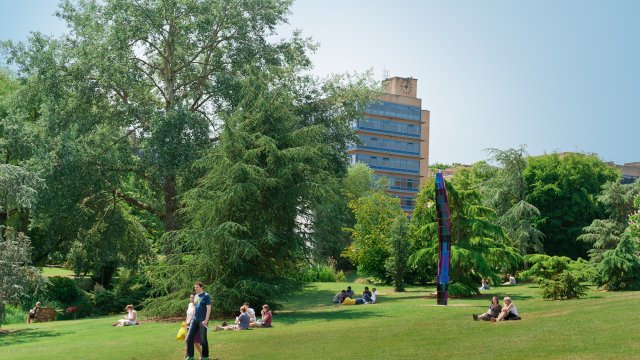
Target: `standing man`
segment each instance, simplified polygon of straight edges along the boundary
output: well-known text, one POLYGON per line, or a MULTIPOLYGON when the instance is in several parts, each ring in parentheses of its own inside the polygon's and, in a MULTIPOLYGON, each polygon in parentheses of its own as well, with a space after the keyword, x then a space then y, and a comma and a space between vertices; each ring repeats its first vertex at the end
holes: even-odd
POLYGON ((208 324, 211 312, 211 299, 208 293, 204 292, 203 285, 200 281, 194 284, 194 289, 196 293, 194 300, 195 312, 190 325, 186 340, 187 344, 187 356, 186 360, 194 360, 194 342, 196 334, 200 336, 202 349, 202 360, 209 360, 209 350, 207 338, 207 332, 208 324))

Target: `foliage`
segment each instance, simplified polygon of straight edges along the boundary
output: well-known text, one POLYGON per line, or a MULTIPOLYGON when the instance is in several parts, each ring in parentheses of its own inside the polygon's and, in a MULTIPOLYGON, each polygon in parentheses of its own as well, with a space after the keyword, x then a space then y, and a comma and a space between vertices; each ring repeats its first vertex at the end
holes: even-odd
POLYGON ((347 230, 352 234, 353 243, 343 252, 343 256, 357 265, 359 273, 370 275, 386 283, 391 282, 393 278, 393 272, 389 272, 386 262, 393 256, 394 251, 391 236, 400 236, 400 233, 392 235, 393 226, 402 218, 406 217, 401 208, 399 199, 388 194, 385 190, 388 186, 388 179, 384 176, 377 183, 375 188, 365 195, 350 201, 349 206, 354 213, 356 220, 354 227, 347 230))
POLYGON ((552 154, 527 158, 528 165, 524 172, 524 178, 528 186, 527 201, 540 210, 539 228, 545 235, 544 252, 550 255, 567 256, 574 259, 580 257, 587 258, 588 245, 577 240, 583 229, 595 219, 604 219, 604 207, 595 200, 602 186, 609 181, 616 181, 620 174, 613 168, 604 163, 595 156, 579 154, 552 154))
POLYGON ((340 270, 336 272, 333 266, 329 264, 312 264, 305 269, 302 275, 301 281, 306 282, 345 282, 345 277, 344 272, 340 270))
POLYGON ((574 261, 567 257, 554 256, 550 256, 542 254, 534 254, 525 256, 525 261, 530 265, 529 269, 520 273, 521 280, 532 279, 540 285, 540 293, 544 299, 567 299, 578 298, 585 295, 587 287, 579 283, 582 281, 587 281, 592 279, 595 275, 593 270, 588 262, 582 259, 574 261))
POLYGON ((389 241, 391 245, 391 255, 386 261, 385 266, 388 274, 390 274, 393 281, 395 291, 401 292, 405 290, 405 281, 408 271, 408 260, 410 248, 410 243, 408 239, 409 232, 408 221, 406 217, 398 217, 395 221, 390 230, 389 241))
MULTIPOLYGON (((31 266, 30 256, 31 254, 31 246, 29 238, 25 235, 10 227, 0 226, 0 301, 3 305, 1 311, 5 309, 4 304, 18 304, 22 298, 32 296, 37 293, 47 282, 37 269, 31 266)), ((0 311, 0 317, 5 315, 0 311)))
MULTIPOLYGON (((7 304, 5 307, 4 314, 4 318, 1 318, 3 313, 1 310, 0 313, 0 324, 8 325, 15 324, 21 324, 25 323, 28 315, 28 312, 24 310, 19 306, 14 306, 7 304)), ((5 304, 1 304, 0 307, 1 307, 5 304)))
POLYGON ((96 314, 100 315, 104 315, 122 312, 123 306, 122 307, 115 292, 110 290, 103 289, 95 292, 95 308, 96 314))
MULTIPOLYGON (((468 183, 456 183, 445 180, 451 215, 452 236, 451 255, 451 289, 459 295, 478 294, 478 285, 482 278, 492 279, 494 284, 499 282, 499 273, 516 270, 522 263, 522 257, 517 249, 504 244, 505 236, 504 229, 496 223, 495 211, 482 205, 482 200, 479 191, 468 187, 468 183)), ((428 272, 422 278, 433 279, 437 275, 438 247, 438 226, 435 205, 435 188, 431 186, 424 186, 419 193, 411 223, 414 250, 409 260, 413 268, 428 272)), ((426 183, 433 183, 432 178, 426 183)))
POLYGON ((41 301, 51 306, 56 307, 61 319, 70 319, 78 317, 85 317, 94 313, 94 304, 92 295, 81 289, 77 285, 75 280, 71 278, 54 276, 49 279, 49 283, 43 292, 41 301), (78 308, 75 314, 67 314, 65 310, 73 306, 78 308))
POLYGON ((296 279, 308 257, 309 228, 313 228, 313 208, 334 189, 331 185, 347 172, 344 151, 353 134, 348 127, 349 120, 358 116, 360 107, 372 96, 365 79, 336 79, 323 83, 297 74, 298 69, 268 68, 260 70, 247 69, 247 77, 239 90, 242 100, 238 106, 226 116, 219 142, 197 165, 205 174, 196 187, 185 196, 185 213, 188 227, 170 235, 175 246, 161 267, 154 267, 149 276, 155 295, 163 296, 148 302, 154 312, 166 299, 177 305, 179 297, 186 298, 185 286, 200 278, 217 300, 213 305, 215 313, 236 311, 238 302, 267 303, 277 307, 277 299, 296 291, 302 285, 296 279))
POLYGON ((492 161, 497 163, 498 169, 485 183, 484 190, 488 204, 497 212, 499 224, 505 228, 509 244, 520 249, 521 254, 526 255, 529 251, 540 252, 543 248, 542 241, 544 234, 535 227, 535 221, 540 215, 540 211, 534 206, 526 201, 528 187, 523 175, 524 171, 527 166, 526 159, 527 154, 524 145, 516 149, 501 150, 495 149, 488 149, 492 161))
POLYGON ((365 163, 357 163, 348 167, 346 176, 333 187, 333 191, 329 192, 313 210, 313 230, 311 235, 312 255, 316 262, 330 257, 337 260, 337 268, 342 269, 348 269, 351 265, 348 260, 339 255, 351 244, 351 238, 346 229, 354 227, 355 219, 352 211, 348 206, 349 201, 360 197, 367 193, 373 184, 373 172, 365 163))
POLYGON ((564 271, 552 279, 541 279, 539 282, 540 288, 540 292, 543 298, 548 299, 569 299, 578 298, 586 295, 587 291, 587 287, 580 284, 580 281, 574 277, 570 271, 564 271))
POLYGON ((640 290, 640 256, 638 255, 640 251, 640 245, 637 239, 632 236, 629 232, 625 232, 619 242, 615 249, 607 250, 603 255, 602 261, 596 265, 596 270, 598 274, 596 280, 597 286, 602 286, 609 290, 640 290))
POLYGON ((595 264, 599 263, 602 259, 603 253, 607 250, 615 249, 620 240, 620 237, 627 227, 635 208, 633 202, 634 198, 640 193, 640 181, 633 184, 621 184, 618 181, 608 182, 602 186, 602 191, 597 197, 598 202, 602 204, 610 217, 604 220, 596 219, 590 225, 583 228, 583 234, 578 237, 578 240, 590 244, 592 248, 588 252, 591 261, 595 264))

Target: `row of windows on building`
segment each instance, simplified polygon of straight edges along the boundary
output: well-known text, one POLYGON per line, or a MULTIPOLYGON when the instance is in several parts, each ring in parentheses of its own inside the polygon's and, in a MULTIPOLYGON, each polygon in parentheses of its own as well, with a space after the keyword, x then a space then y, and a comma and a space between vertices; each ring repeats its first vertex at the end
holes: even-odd
POLYGON ((390 182, 390 186, 391 190, 397 190, 412 191, 417 192, 419 188, 419 179, 415 178, 396 176, 392 176, 379 174, 375 174, 373 178, 377 181, 380 177, 384 176, 388 178, 390 182))
POLYGON ((401 206, 402 208, 407 209, 413 210, 413 209, 415 206, 415 201, 413 197, 404 196, 400 196, 401 206))
POLYGON ((398 140, 385 138, 381 138, 370 136, 360 135, 360 137, 362 144, 357 147, 361 148, 375 150, 387 151, 406 154, 415 155, 419 155, 420 153, 419 143, 415 142, 398 140))
POLYGON ((385 157, 362 154, 353 154, 351 157, 351 163, 362 162, 368 165, 372 168, 376 169, 405 172, 419 174, 420 164, 418 160, 403 159, 391 157, 385 157))
POLYGON ((382 120, 373 118, 367 118, 365 119, 361 119, 354 121, 352 128, 357 129, 373 131, 395 135, 399 135, 418 138, 420 135, 420 124, 410 124, 386 120, 382 120))
POLYGON ((381 116, 392 117, 409 120, 420 121, 421 119, 421 111, 419 107, 404 105, 381 101, 377 101, 367 105, 366 110, 367 113, 381 116))

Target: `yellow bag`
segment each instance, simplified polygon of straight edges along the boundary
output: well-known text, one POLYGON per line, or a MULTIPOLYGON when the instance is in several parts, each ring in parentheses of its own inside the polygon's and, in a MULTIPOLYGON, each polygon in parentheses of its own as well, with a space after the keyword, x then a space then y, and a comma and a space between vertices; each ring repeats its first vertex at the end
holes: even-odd
POLYGON ((342 305, 355 305, 356 300, 351 298, 347 298, 343 301, 342 305))
POLYGON ((176 340, 184 340, 186 337, 187 331, 185 322, 183 322, 176 336, 176 340))

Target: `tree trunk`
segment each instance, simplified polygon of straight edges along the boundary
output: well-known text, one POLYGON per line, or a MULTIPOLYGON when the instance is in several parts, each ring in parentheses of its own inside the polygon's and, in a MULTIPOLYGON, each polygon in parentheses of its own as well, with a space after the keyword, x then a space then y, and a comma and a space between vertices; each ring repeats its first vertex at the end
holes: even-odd
POLYGON ((176 215, 177 207, 177 202, 176 195, 177 197, 176 180, 175 175, 165 176, 163 187, 164 201, 165 205, 165 209, 163 217, 163 221, 165 226, 165 231, 169 232, 175 230, 179 228, 178 220, 176 215))

